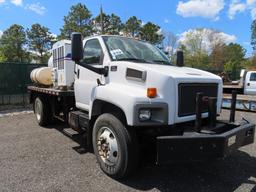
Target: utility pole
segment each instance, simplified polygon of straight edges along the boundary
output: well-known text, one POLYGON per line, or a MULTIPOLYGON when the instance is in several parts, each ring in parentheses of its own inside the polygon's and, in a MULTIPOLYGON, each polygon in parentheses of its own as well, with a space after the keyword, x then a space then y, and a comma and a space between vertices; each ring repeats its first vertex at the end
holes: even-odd
POLYGON ((104 34, 104 30, 103 21, 103 12, 102 5, 101 5, 100 9, 100 13, 101 27, 101 34, 104 34))

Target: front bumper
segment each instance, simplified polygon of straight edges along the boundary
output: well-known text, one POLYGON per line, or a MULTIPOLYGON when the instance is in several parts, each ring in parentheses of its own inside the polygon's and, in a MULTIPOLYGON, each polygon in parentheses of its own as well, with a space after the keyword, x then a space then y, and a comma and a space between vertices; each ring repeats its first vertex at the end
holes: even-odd
POLYGON ((254 142, 255 129, 255 125, 248 123, 244 124, 235 126, 232 124, 226 124, 227 128, 228 126, 233 127, 226 131, 219 134, 211 134, 192 132, 187 132, 182 135, 178 136, 161 136, 157 137, 157 164, 165 164, 173 162, 182 161, 197 161, 211 159, 221 158, 225 157, 232 152, 243 146, 250 144, 254 142))

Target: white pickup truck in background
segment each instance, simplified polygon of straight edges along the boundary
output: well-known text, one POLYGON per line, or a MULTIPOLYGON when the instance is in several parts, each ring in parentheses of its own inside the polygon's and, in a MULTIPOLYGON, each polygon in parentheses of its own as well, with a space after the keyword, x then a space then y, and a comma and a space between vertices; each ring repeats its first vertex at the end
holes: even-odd
POLYGON ((242 84, 244 88, 244 94, 249 95, 256 95, 256 71, 250 71, 242 70, 241 73, 240 77, 242 78, 241 81, 242 84))
POLYGON ((232 83, 230 84, 224 84, 223 89, 225 94, 226 93, 231 93, 232 90, 236 90, 238 93, 248 95, 256 95, 256 71, 248 71, 244 69, 242 69, 240 73, 240 80, 236 81, 232 81, 232 83))

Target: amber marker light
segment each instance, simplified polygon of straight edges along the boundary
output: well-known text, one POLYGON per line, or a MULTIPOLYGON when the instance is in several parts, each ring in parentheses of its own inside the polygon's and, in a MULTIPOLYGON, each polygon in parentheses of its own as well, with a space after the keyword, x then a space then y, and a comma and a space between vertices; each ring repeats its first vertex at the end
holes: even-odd
POLYGON ((147 97, 151 98, 155 98, 157 95, 157 89, 155 88, 148 88, 147 91, 147 97))

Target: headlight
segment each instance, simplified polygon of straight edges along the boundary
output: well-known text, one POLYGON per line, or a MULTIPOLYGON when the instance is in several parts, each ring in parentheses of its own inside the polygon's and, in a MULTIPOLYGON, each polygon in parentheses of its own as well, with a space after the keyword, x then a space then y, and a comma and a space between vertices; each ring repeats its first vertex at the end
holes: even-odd
POLYGON ((139 113, 139 120, 142 121, 146 121, 151 119, 151 111, 148 109, 142 109, 144 110, 140 110, 139 113))

